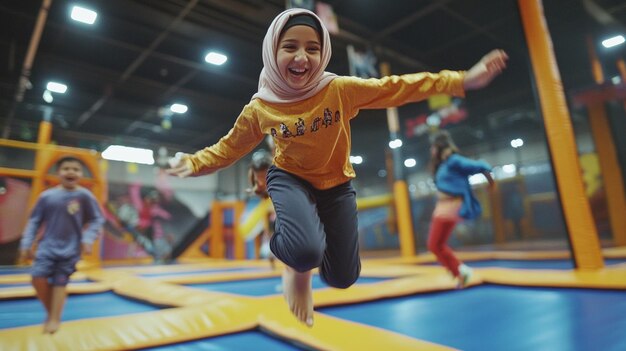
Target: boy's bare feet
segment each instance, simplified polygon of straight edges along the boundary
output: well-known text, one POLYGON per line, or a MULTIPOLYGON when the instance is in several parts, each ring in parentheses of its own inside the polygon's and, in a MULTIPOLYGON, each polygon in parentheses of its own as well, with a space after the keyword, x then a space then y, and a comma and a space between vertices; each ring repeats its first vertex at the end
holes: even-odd
POLYGON ((283 294, 287 302, 292 313, 303 323, 309 327, 313 327, 313 311, 312 288, 311 282, 312 278, 312 271, 308 271, 303 273, 298 272, 290 267, 286 266, 282 276, 283 290, 283 294))
POLYGON ((51 320, 47 320, 44 324, 44 328, 43 332, 49 334, 53 334, 59 329, 60 325, 60 321, 51 320))

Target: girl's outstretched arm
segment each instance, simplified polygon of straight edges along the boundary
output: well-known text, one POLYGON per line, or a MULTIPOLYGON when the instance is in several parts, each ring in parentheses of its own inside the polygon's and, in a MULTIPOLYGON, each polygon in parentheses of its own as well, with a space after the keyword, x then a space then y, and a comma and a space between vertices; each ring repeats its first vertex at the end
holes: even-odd
POLYGON ((489 84, 495 77, 501 73, 504 68, 506 68, 506 63, 508 59, 508 55, 502 50, 496 49, 486 55, 468 71, 466 73, 463 84, 465 90, 474 90, 483 88, 489 84))
POLYGON ((247 104, 244 108, 230 131, 215 144, 198 151, 192 155, 188 154, 178 154, 174 159, 170 160, 171 169, 167 170, 168 174, 180 177, 197 176, 210 174, 229 166, 244 156, 262 141, 264 137, 259 125, 254 108, 251 104, 247 104))
POLYGON ((177 153, 176 157, 170 159, 169 164, 171 168, 166 170, 167 174, 180 177, 180 178, 184 178, 190 176, 193 172, 193 170, 184 159, 182 153, 177 153))

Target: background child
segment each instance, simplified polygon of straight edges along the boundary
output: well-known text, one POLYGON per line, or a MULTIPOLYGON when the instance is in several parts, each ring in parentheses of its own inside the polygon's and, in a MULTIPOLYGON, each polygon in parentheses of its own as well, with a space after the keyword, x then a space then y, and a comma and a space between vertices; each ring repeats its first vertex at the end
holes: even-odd
MULTIPOLYGON (((266 181, 267 173, 269 168, 272 164, 272 155, 268 152, 264 150, 259 150, 252 155, 252 159, 248 173, 248 176, 251 187, 250 191, 252 192, 262 199, 266 199, 270 196, 267 192, 266 181)), ((273 234, 276 214, 272 207, 268 212, 267 215, 268 228, 262 233, 260 252, 260 256, 269 260, 271 268, 275 269, 275 256, 271 253, 270 246, 270 240, 273 234)))
POLYGON ((60 185, 42 192, 30 216, 20 244, 20 253, 22 260, 34 257, 32 269, 32 284, 40 301, 46 310, 47 316, 44 326, 44 333, 55 333, 60 326, 61 316, 66 297, 66 286, 81 256, 81 251, 90 254, 92 246, 104 222, 98 202, 88 190, 78 185, 83 175, 83 166, 80 160, 72 157, 64 157, 55 164, 60 181, 60 185), (33 245, 37 231, 45 226, 43 234, 37 244, 36 253, 33 245))
POLYGON ((458 154, 458 149, 447 131, 440 131, 433 136, 431 144, 431 165, 438 193, 438 199, 432 217, 428 241, 428 248, 436 256, 438 260, 458 281, 457 287, 461 288, 465 286, 471 277, 472 270, 457 259, 447 242, 456 224, 463 219, 472 219, 481 215, 481 205, 473 195, 468 177, 475 174, 483 173, 491 186, 495 184, 490 174, 491 167, 486 161, 477 161, 466 158, 458 154))
POLYGON ((506 54, 499 50, 491 52, 467 72, 443 71, 437 74, 420 73, 374 79, 362 79, 354 77, 341 77, 325 71, 331 57, 331 44, 328 31, 314 13, 301 9, 290 9, 281 13, 273 20, 263 41, 263 69, 260 75, 259 90, 244 108, 229 133, 216 144, 173 162, 170 174, 182 177, 212 173, 233 163, 255 148, 267 133, 273 137, 276 149, 272 167, 268 171, 267 188, 276 212, 275 232, 270 243, 272 251, 286 266, 283 276, 283 293, 291 311, 299 320, 309 326, 313 326, 312 270, 319 267, 320 276, 329 286, 346 289, 358 279, 361 266, 359 257, 356 194, 350 181, 356 175, 349 160, 351 141, 350 121, 357 115, 360 109, 380 109, 422 100, 436 94, 463 96, 465 89, 476 89, 485 86, 505 67, 506 54))

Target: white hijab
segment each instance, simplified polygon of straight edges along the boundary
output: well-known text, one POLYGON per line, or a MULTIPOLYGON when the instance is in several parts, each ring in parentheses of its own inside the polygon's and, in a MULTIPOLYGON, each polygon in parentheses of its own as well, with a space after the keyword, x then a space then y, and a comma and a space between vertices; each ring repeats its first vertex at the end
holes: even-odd
POLYGON ((311 11, 304 9, 288 9, 279 14, 272 22, 264 38, 263 45, 262 55, 264 66, 260 74, 258 92, 253 95, 252 99, 257 98, 272 103, 290 103, 304 100, 316 94, 328 85, 333 79, 337 77, 334 73, 324 72, 330 60, 331 56, 331 46, 329 33, 319 18, 311 11), (283 78, 280 72, 277 64, 276 57, 281 31, 291 17, 299 14, 306 14, 311 16, 318 21, 322 30, 322 44, 320 64, 312 74, 309 82, 301 89, 292 89, 283 78))

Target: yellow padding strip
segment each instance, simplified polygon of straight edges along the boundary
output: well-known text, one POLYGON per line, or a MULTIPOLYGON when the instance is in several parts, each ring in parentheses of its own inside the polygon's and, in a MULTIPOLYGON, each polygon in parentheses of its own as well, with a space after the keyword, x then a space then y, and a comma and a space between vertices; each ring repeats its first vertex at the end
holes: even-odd
POLYGON ((166 344, 204 338, 252 329, 257 326, 257 315, 253 306, 231 299, 216 301, 206 305, 171 309, 113 317, 87 319, 64 322, 58 332, 51 336, 42 334, 40 325, 20 328, 0 330, 0 350, 127 350, 139 348, 160 346, 166 344))
MULTIPOLYGON (((390 280, 377 283, 354 285, 347 289, 337 289, 331 288, 319 289, 313 290, 313 296, 314 306, 319 307, 346 304, 353 304, 387 298, 411 295, 421 293, 455 289, 455 281, 447 275, 442 274, 434 275, 414 276, 390 280)), ((263 305, 268 304, 275 304, 281 308, 287 308, 282 296, 278 295, 257 298, 263 301, 263 305)), ((468 285, 476 285, 482 282, 478 276, 474 276, 468 285)))
POLYGON ((609 248, 603 249, 603 254, 605 258, 626 258, 626 246, 622 246, 622 247, 609 248))
POLYGON ((495 268, 478 269, 476 274, 480 275, 484 282, 510 285, 523 286, 564 287, 587 288, 612 289, 626 289, 626 268, 623 264, 616 267, 612 267, 596 270, 527 270, 495 268))
POLYGON ((124 296, 143 301, 160 306, 184 306, 208 304, 212 304, 221 300, 230 300, 236 298, 245 302, 248 298, 226 293, 206 291, 182 286, 144 280, 144 279, 129 277, 118 280, 113 283, 113 288, 114 292, 124 296))
MULTIPOLYGON (((466 261, 483 260, 530 260, 553 259, 568 259, 572 257, 569 251, 508 251, 482 252, 469 252, 457 251, 455 253, 459 259, 466 261)), ((436 262, 436 258, 431 252, 410 257, 398 257, 382 259, 371 259, 366 262, 373 264, 410 264, 429 263, 436 262)))
MULTIPOLYGON (((256 279, 275 278, 281 276, 282 269, 278 264, 276 270, 272 271, 254 272, 227 272, 216 274, 204 274, 200 273, 192 275, 155 277, 144 278, 144 279, 174 284, 193 284, 247 280, 256 279)), ((410 275, 429 273, 424 267, 403 265, 397 266, 392 266, 370 265, 364 262, 361 274, 364 277, 370 277, 391 278, 410 275)), ((437 273, 441 273, 441 269, 437 269, 437 273)))
POLYGON ((264 268, 269 267, 269 263, 267 261, 259 260, 249 261, 251 260, 242 261, 244 260, 219 260, 211 261, 204 259, 202 263, 197 262, 193 263, 170 265, 154 265, 130 267, 113 267, 105 268, 104 270, 112 272, 130 272, 140 274, 148 274, 152 273, 159 274, 174 273, 190 271, 218 269, 225 268, 264 268))
POLYGON ((307 345, 319 350, 391 350, 395 351, 408 350, 418 350, 441 351, 453 349, 378 328, 339 319, 315 312, 314 328, 309 328, 300 323, 294 323, 294 318, 288 310, 285 304, 278 302, 274 303, 264 304, 265 308, 259 317, 260 327, 272 334, 307 345))
POLYGON ((368 261, 364 261, 362 266, 361 275, 363 277, 390 277, 388 278, 397 277, 411 275, 422 274, 423 272, 422 267, 418 266, 408 265, 386 265, 372 264, 368 261))
POLYGON ((258 272, 231 272, 220 274, 203 274, 179 276, 155 277, 146 278, 152 281, 156 281, 165 282, 173 284, 192 284, 205 283, 220 282, 233 281, 257 279, 272 278, 281 276, 281 271, 277 270, 276 271, 258 272))

